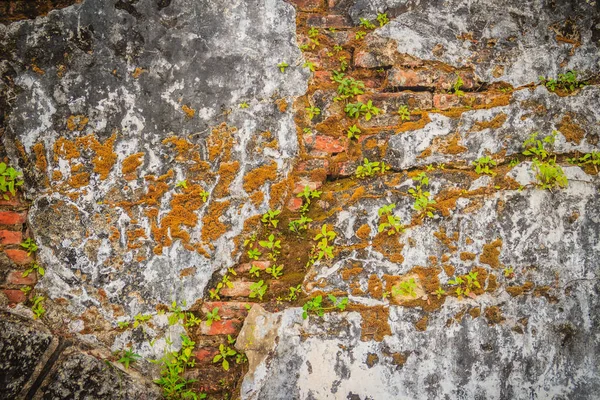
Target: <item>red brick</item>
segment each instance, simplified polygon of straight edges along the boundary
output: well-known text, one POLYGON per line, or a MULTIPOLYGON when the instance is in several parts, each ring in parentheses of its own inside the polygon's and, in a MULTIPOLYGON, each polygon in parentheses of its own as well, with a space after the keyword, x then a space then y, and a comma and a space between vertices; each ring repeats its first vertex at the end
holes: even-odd
POLYGON ((15 289, 5 289, 3 290, 2 290, 7 297, 10 303, 21 303, 26 301, 26 296, 21 290, 15 289))
POLYGON ((205 302, 202 306, 202 311, 205 312, 212 311, 215 307, 219 308, 218 314, 221 318, 226 319, 237 318, 242 319, 246 317, 248 313, 246 306, 251 306, 253 303, 245 302, 205 302))
POLYGON ((242 273, 248 272, 252 267, 252 265, 254 265, 258 268, 262 270, 264 270, 270 266, 270 261, 253 261, 253 262, 241 264, 236 268, 236 271, 242 273))
POLYGON ((355 66, 365 68, 380 68, 394 65, 398 53, 397 52, 398 45, 395 41, 377 36, 369 36, 361 47, 354 52, 354 62, 355 66))
POLYGON ((18 195, 16 196, 10 196, 8 200, 5 199, 0 197, 0 205, 3 206, 24 206, 26 205, 18 195))
POLYGON ((14 262, 17 264, 22 265, 28 264, 34 261, 32 257, 28 255, 27 251, 16 249, 6 249, 5 252, 8 257, 14 262))
POLYGON ((10 273, 7 278, 8 283, 18 285, 34 285, 37 281, 36 272, 31 272, 27 277, 23 277, 23 271, 14 270, 10 273))
POLYGON ((297 194, 303 191, 306 186, 308 186, 311 190, 315 190, 321 187, 322 186, 322 182, 314 181, 310 181, 303 178, 302 178, 297 182, 296 183, 294 189, 293 194, 297 194))
POLYGON ((325 0, 290 0, 291 3, 297 6, 300 11, 315 11, 323 9, 324 7, 325 0))
POLYGON ((296 172, 310 172, 316 170, 321 169, 326 171, 329 167, 329 160, 325 159, 310 159, 305 161, 299 162, 296 168, 296 172))
POLYGON ((198 361, 205 364, 212 363, 212 359, 213 359, 215 355, 219 353, 218 349, 209 347, 202 347, 204 348, 199 348, 194 354, 198 361))
POLYGON ((315 27, 320 28, 351 28, 352 24, 349 19, 341 15, 324 15, 314 14, 308 16, 306 22, 307 26, 315 27))
POLYGON ((301 198, 293 197, 294 198, 290 198, 290 199, 286 205, 287 209, 291 211, 297 211, 301 208, 303 204, 303 200, 301 198))
POLYGON ((226 297, 248 297, 250 293, 250 285, 254 282, 246 281, 232 281, 233 286, 232 288, 226 287, 220 290, 220 294, 226 297))
POLYGON ((438 109, 444 110, 455 107, 459 107, 461 104, 461 98, 455 95, 451 94, 435 94, 433 97, 433 106, 438 109))
POLYGON ((313 76, 313 80, 314 84, 321 86, 321 85, 326 84, 331 84, 331 72, 329 71, 323 71, 319 70, 314 72, 313 76))
POLYGON ((222 320, 213 322, 209 328, 204 321, 200 326, 200 333, 204 335, 236 335, 241 329, 243 323, 241 320, 233 319, 229 319, 227 320, 222 320))
POLYGON ((340 139, 322 135, 308 135, 304 137, 306 145, 311 146, 311 150, 332 154, 336 153, 340 153, 346 150, 345 144, 340 139))
POLYGON ((22 233, 19 231, 0 230, 0 244, 6 245, 11 244, 20 244, 22 241, 22 233))
POLYGON ((21 224, 25 223, 26 219, 26 212, 21 212, 21 213, 9 211, 0 211, 0 224, 5 225, 12 225, 21 224))
POLYGON ((398 67, 394 67, 389 71, 388 78, 388 86, 395 87, 423 87, 434 88, 440 90, 447 90, 451 89, 456 81, 458 75, 463 81, 462 89, 471 89, 476 85, 474 73, 467 71, 448 72, 430 68, 421 68, 417 69, 398 67))

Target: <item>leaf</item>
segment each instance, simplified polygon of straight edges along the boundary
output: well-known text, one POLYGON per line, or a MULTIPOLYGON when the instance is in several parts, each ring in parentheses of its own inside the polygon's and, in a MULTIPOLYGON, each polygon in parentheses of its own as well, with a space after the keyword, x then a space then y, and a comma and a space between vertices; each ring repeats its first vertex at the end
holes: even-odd
POLYGON ((223 359, 223 361, 222 365, 224 370, 227 371, 229 370, 229 362, 225 359, 223 359))

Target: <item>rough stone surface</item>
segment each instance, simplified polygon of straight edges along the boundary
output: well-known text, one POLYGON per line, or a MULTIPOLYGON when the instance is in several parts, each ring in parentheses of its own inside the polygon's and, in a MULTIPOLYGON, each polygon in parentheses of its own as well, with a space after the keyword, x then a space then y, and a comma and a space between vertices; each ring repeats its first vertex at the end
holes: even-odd
POLYGON ((14 399, 26 389, 28 381, 32 378, 35 369, 45 356, 46 352, 52 352, 52 335, 43 325, 34 323, 16 315, 0 310, 0 389, 0 399, 14 399))
POLYGON ((248 195, 285 179, 298 148, 292 112, 281 112, 273 101, 281 98, 290 103, 306 90, 307 73, 300 68, 301 55, 295 43, 295 10, 289 3, 269 0, 254 2, 171 1, 166 7, 148 0, 122 7, 111 1, 85 1, 30 21, 23 21, 0 27, 1 70, 14 83, 3 141, 14 162, 26 169, 28 195, 34 202, 28 219, 40 247, 39 258, 48 267, 40 285, 53 298, 67 298, 70 310, 78 315, 94 303, 103 318, 111 322, 124 312, 125 318, 154 309, 157 303, 169 304, 174 300, 191 304, 202 296, 213 271, 232 266, 238 256, 232 239, 242 231, 246 218, 264 212, 280 199, 265 198, 254 205, 248 195), (247 189, 243 177, 260 166, 272 166, 275 172, 267 178, 254 176, 255 188, 247 189), (276 65, 284 60, 291 66, 282 74, 276 65), (199 195, 201 189, 211 193, 205 204, 199 195), (174 186, 187 179, 188 190, 174 186), (240 103, 247 102, 251 108, 241 110, 240 103), (229 127, 212 131, 223 122, 229 127))

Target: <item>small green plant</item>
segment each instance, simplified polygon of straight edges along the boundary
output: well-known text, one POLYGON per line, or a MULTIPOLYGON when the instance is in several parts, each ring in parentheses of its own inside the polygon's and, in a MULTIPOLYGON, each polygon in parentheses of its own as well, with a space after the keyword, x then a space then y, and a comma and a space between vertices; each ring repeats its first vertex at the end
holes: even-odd
POLYGON ((545 161, 541 161, 534 157, 533 162, 533 166, 536 173, 537 184, 543 189, 551 190, 556 187, 565 188, 568 186, 568 180, 561 166, 556 163, 555 158, 545 161))
POLYGON ((461 88, 464 84, 464 83, 461 77, 457 75, 457 79, 453 86, 452 90, 455 95, 459 97, 463 97, 465 95, 461 88))
POLYGON ((117 324, 118 328, 121 329, 125 329, 129 328, 130 322, 128 321, 118 321, 117 324))
POLYGON ((360 40, 364 38, 366 34, 366 32, 364 31, 357 31, 355 35, 355 39, 358 40, 360 40))
POLYGON ((392 212, 396 205, 394 204, 388 204, 390 205, 380 207, 378 211, 378 215, 385 218, 385 222, 381 222, 378 227, 378 231, 379 233, 387 231, 388 235, 399 234, 404 232, 404 226, 401 224, 400 217, 394 216, 392 212))
POLYGON ((310 38, 316 38, 319 34, 319 30, 315 27, 311 27, 308 32, 309 39, 310 38))
POLYGON ((484 156, 472 162, 475 167, 475 171, 479 174, 485 174, 493 176, 497 174, 490 169, 497 166, 497 162, 488 156, 484 156))
POLYGON ((551 153, 551 149, 546 148, 552 146, 555 142, 558 131, 553 131, 551 135, 548 135, 541 139, 538 138, 539 132, 534 132, 527 138, 523 144, 524 150, 522 155, 530 156, 534 156, 543 160, 549 157, 551 153))
POLYGON ((187 313, 186 316, 184 326, 187 327, 191 327, 195 326, 200 325, 202 321, 201 319, 196 317, 195 315, 191 313, 187 313))
POLYGON ((187 189, 188 185, 187 187, 187 180, 181 180, 183 181, 178 181, 175 186, 176 187, 182 187, 183 189, 187 189))
POLYGON ((392 287, 392 294, 395 296, 409 296, 415 298, 417 295, 415 290, 417 286, 414 278, 411 278, 398 284, 392 287))
POLYGON ((30 238, 27 238, 27 239, 19 245, 22 247, 27 251, 28 255, 30 255, 38 250, 38 247, 34 240, 30 238))
POLYGON ((247 252, 247 254, 249 258, 257 261, 262 254, 258 249, 249 249, 247 252))
POLYGON ((253 263, 248 273, 252 277, 256 277, 256 278, 260 277, 260 275, 261 269, 255 265, 253 263))
POLYGON ((586 82, 578 80, 576 71, 569 71, 563 74, 558 74, 558 79, 550 79, 543 76, 539 76, 540 83, 545 86, 551 91, 555 91, 556 89, 560 89, 564 90, 568 92, 572 92, 586 85, 586 82))
POLYGON ((423 187, 429 184, 429 180, 425 173, 422 172, 417 176, 412 179, 417 183, 415 187, 408 190, 409 194, 414 198, 413 208, 420 213, 422 213, 431 218, 433 217, 433 210, 434 212, 433 204, 437 204, 435 200, 430 198, 430 192, 423 190, 423 187))
POLYGON ((230 367, 228 362, 227 357, 231 357, 236 355, 237 353, 236 351, 228 346, 226 346, 222 344, 220 344, 219 349, 219 354, 215 355, 212 362, 216 363, 220 361, 222 365, 222 368, 226 371, 228 371, 230 367))
POLYGON ((130 349, 123 349, 121 352, 121 358, 117 361, 121 363, 122 363, 125 368, 128 369, 130 365, 131 364, 135 363, 135 362, 142 357, 139 354, 135 353, 130 349))
POLYGON ((305 51, 309 50, 309 44, 303 44, 299 46, 299 48, 301 51, 305 51))
POLYGON ((361 131, 356 125, 352 125, 352 126, 348 128, 347 135, 349 139, 359 139, 361 131))
POLYGON ((33 263, 31 266, 22 273, 22 277, 26 277, 31 273, 34 271, 36 271, 40 276, 44 276, 45 274, 45 269, 41 266, 36 263, 33 263))
POLYGON ((333 258, 333 246, 330 246, 330 241, 333 242, 337 235, 334 230, 329 231, 326 224, 323 224, 320 232, 312 239, 319 242, 317 246, 320 250, 318 254, 317 260, 321 259, 325 256, 328 258, 333 258))
POLYGON ((42 317, 45 313, 46 311, 44 307, 44 303, 45 299, 43 296, 37 296, 33 297, 33 304, 31 308, 31 309, 34 314, 34 319, 38 319, 42 317))
POLYGON ((309 68, 310 71, 314 72, 315 70, 315 64, 309 61, 306 61, 303 65, 304 68, 309 68))
POLYGON ((514 158, 509 162, 509 166, 512 168, 516 167, 519 163, 519 162, 518 158, 514 158))
POLYGON ((388 23, 389 23, 389 19, 388 18, 387 13, 379 13, 377 17, 377 19, 380 25, 380 27, 382 27, 388 23))
POLYGON ((245 102, 240 103, 239 107, 242 109, 246 109, 249 108, 249 104, 248 103, 244 101, 245 102))
POLYGON ((133 328, 136 328, 141 325, 146 323, 151 320, 152 316, 153 315, 147 314, 138 314, 134 316, 134 319, 133 328))
POLYGON ((206 317, 206 321, 205 322, 208 327, 212 326, 213 322, 221 320, 220 316, 218 315, 219 309, 218 307, 214 307, 212 311, 207 311, 205 317, 206 317))
POLYGON ((364 18, 360 18, 360 24, 363 28, 368 29, 375 29, 375 25, 371 22, 368 20, 364 18))
POLYGON ((584 155, 578 158, 574 157, 566 160, 569 162, 581 166, 589 164, 593 165, 597 174, 598 172, 598 167, 600 164, 600 151, 592 151, 594 152, 584 154, 584 155))
POLYGON ((16 188, 24 184, 23 180, 18 178, 22 177, 22 173, 17 171, 13 168, 7 166, 4 162, 0 162, 0 190, 3 194, 3 198, 8 201, 9 197, 8 192, 13 196, 17 195, 16 194, 16 188))
POLYGON ((259 281, 254 283, 250 285, 250 292, 249 296, 250 298, 254 298, 258 297, 262 302, 263 296, 265 295, 267 288, 267 286, 262 279, 259 281))
POLYGON ((365 88, 364 83, 351 77, 344 77, 339 81, 339 85, 337 89, 338 96, 334 97, 334 101, 342 101, 347 99, 364 93, 363 89, 365 88))
POLYGON ((435 295, 436 294, 438 299, 439 299, 444 295, 446 294, 446 291, 440 287, 435 291, 435 295))
POLYGON ((339 45, 334 45, 333 48, 333 50, 337 53, 343 50, 343 47, 339 45))
POLYGON ((474 298, 476 296, 472 291, 476 288, 481 288, 480 284, 477 279, 478 272, 471 271, 466 275, 464 275, 465 279, 459 276, 454 279, 448 280, 448 284, 458 286, 455 291, 459 299, 464 295, 474 298))
MULTIPOLYGON (((215 299, 220 300, 220 291, 223 287, 227 286, 228 288, 232 288, 234 284, 230 282, 229 275, 225 274, 215 288, 209 290, 209 294, 211 299, 215 299)), ((230 268, 228 271, 234 275, 238 275, 230 268)))
MULTIPOLYGON (((171 313, 168 318, 169 325, 173 325, 177 324, 180 320, 184 320, 185 318, 185 313, 180 306, 178 306, 176 301, 173 301, 170 307, 169 308, 169 312, 171 313)), ((185 307, 185 302, 184 305, 185 307)))
POLYGON ((301 284, 300 284, 295 287, 289 287, 289 292, 287 298, 288 301, 293 301, 297 300, 299 295, 302 291, 301 286, 301 284))
POLYGON ((340 61, 340 71, 346 71, 347 67, 348 67, 348 63, 345 56, 341 56, 337 59, 340 61))
POLYGON ((299 234, 301 230, 307 230, 308 228, 308 224, 314 220, 311 219, 304 215, 301 215, 300 219, 290 221, 288 226, 290 231, 294 232, 299 234))
POLYGON ((208 198, 209 194, 209 192, 202 190, 199 194, 203 201, 204 202, 206 202, 208 198))
POLYGON ((504 276, 509 279, 515 278, 514 277, 514 268, 512 267, 508 267, 503 270, 503 272, 504 276))
POLYGON ((290 66, 285 62, 282 62, 277 65, 277 66, 280 70, 283 74, 284 73, 286 68, 290 66))
POLYGON ((355 174, 358 178, 362 178, 369 177, 375 175, 376 172, 380 171, 380 163, 378 162, 371 162, 366 158, 364 158, 363 163, 363 165, 359 165, 356 170, 355 174))
POLYGON ((168 400, 179 400, 188 399, 197 400, 206 398, 206 394, 194 392, 189 386, 196 381, 193 379, 187 379, 184 377, 187 367, 195 367, 195 359, 193 356, 193 351, 195 346, 195 342, 191 341, 189 337, 182 335, 182 349, 178 352, 166 352, 162 358, 153 362, 161 365, 160 375, 162 377, 153 381, 161 387, 163 393, 163 397, 168 400))
POLYGON ((372 118, 373 115, 378 115, 381 110, 373 105, 371 99, 365 104, 361 102, 351 103, 347 104, 344 110, 350 118, 357 118, 364 116, 365 120, 368 121, 372 118))
POLYGON ((307 110, 308 115, 311 120, 316 116, 320 115, 321 110, 320 109, 320 108, 312 106, 310 106, 305 108, 306 112, 307 110))
POLYGON ((410 119, 410 112, 407 106, 405 105, 403 105, 399 107, 398 111, 397 111, 400 116, 401 121, 409 121, 410 119))
MULTIPOLYGON (((301 206, 300 212, 303 214, 307 212, 312 199, 315 198, 319 198, 322 193, 322 191, 315 190, 311 190, 309 186, 305 186, 302 192, 298 193, 296 197, 303 198, 304 198, 302 208, 301 206)), ((309 221, 304 221, 307 222, 313 221, 311 220, 309 221)))
POLYGON ((279 279, 279 277, 283 275, 282 271, 283 269, 283 265, 277 265, 273 264, 273 265, 267 268, 266 271, 268 273, 275 279, 279 279))
POLYGON ((280 252, 279 250, 281 249, 280 240, 275 240, 275 238, 273 234, 269 235, 268 240, 260 241, 259 242, 260 246, 261 246, 270 250, 269 257, 274 261, 275 261, 280 252))
POLYGON ((332 306, 328 307, 323 307, 322 303, 324 298, 320 295, 313 298, 313 299, 306 302, 303 307, 303 313, 302 315, 303 319, 307 319, 310 312, 322 317, 324 316, 325 311, 334 309, 338 309, 343 312, 347 306, 348 302, 348 297, 337 298, 333 295, 329 293, 328 298, 332 302, 332 306))
POLYGON ((269 224, 276 228, 279 221, 277 218, 281 212, 280 210, 269 210, 264 214, 262 216, 261 221, 266 224, 269 225, 269 224))

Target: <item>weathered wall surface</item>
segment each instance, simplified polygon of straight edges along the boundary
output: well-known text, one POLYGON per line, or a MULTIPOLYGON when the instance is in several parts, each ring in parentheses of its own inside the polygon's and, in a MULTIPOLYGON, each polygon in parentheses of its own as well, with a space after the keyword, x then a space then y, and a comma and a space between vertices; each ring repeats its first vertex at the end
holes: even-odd
MULTIPOLYGON (((104 367, 104 360, 117 361, 108 350, 132 349, 147 359, 158 357, 185 332, 194 342, 194 366, 185 375, 198 381, 189 386, 214 398, 273 399, 593 399, 600 388, 600 322, 599 318, 600 192, 597 165, 573 163, 573 159, 599 150, 600 126, 600 15, 594 2, 417 0, 96 1, 87 0, 30 20, 0 25, 0 95, 2 140, 8 161, 25 172, 24 196, 0 204, 0 287, 11 307, 26 316, 32 297, 19 290, 27 286, 49 298, 43 326, 7 313, 7 333, 0 342, 0 352, 10 361, 0 365, 0 376, 13 397, 35 392, 44 398, 130 398, 157 372, 142 360, 134 367, 144 375, 104 367), (525 140, 535 131, 542 137, 557 132, 549 151, 569 179, 567 188, 540 189, 531 157, 523 154, 525 140), (301 306, 317 295, 349 297, 349 308, 303 319, 301 306), (306 186, 323 192, 310 203, 308 232, 290 233, 287 223, 300 217, 298 193, 306 186), (576 69, 585 86, 572 91, 550 90, 538 80, 576 69), (226 373, 212 358, 239 333, 235 347, 249 358, 226 373), (430 218, 417 212, 411 192, 420 173, 426 174, 432 205, 430 218), (364 82, 363 93, 342 102, 334 99, 340 92, 333 70, 364 82), (310 264, 322 225, 336 233, 332 257, 310 264), (406 230, 393 236, 380 231, 380 207, 390 204, 406 230), (369 120, 349 118, 343 107, 354 101, 371 102, 383 111, 369 120), (391 168, 361 180, 354 174, 365 158, 391 168), (268 258, 269 249, 257 243, 272 234, 281 241, 281 254, 268 258), (452 281, 476 273, 470 295, 460 295, 452 281), (486 155, 496 162, 491 174, 477 174, 472 163, 486 155), (30 257, 18 248, 23 237, 34 237, 40 249, 30 257), (186 326, 192 314, 204 320, 218 306, 221 321, 186 326), (268 210, 281 210, 278 226, 260 223, 260 216, 268 210), (34 259, 46 268, 45 275, 20 276, 34 259), (173 300, 191 313, 171 324, 173 300), (5 346, 36 325, 40 331, 14 346, 5 346), (258 299, 250 285, 265 281, 265 297, 258 299), (414 295, 393 290, 413 279, 414 295), (287 301, 290 287, 302 286, 301 298, 287 301), (109 387, 116 375, 124 377, 132 386, 109 387), (265 269, 282 264, 284 276, 275 278, 265 269), (357 139, 346 136, 352 124, 362 131, 357 139), (380 27, 376 17, 385 11, 391 21, 380 27), (133 326, 134 318, 143 314, 152 320, 133 326), (258 260, 249 259, 248 249, 261 250, 258 260), (83 389, 79 382, 91 379, 95 386, 83 389), (366 17, 378 27, 359 26, 366 17), (260 271, 258 276, 248 273, 253 263, 260 271), (400 117, 400 106, 406 106, 408 117, 400 117), (208 294, 223 285, 218 297, 208 294)), ((23 17, 15 7, 6 21, 23 17)))

